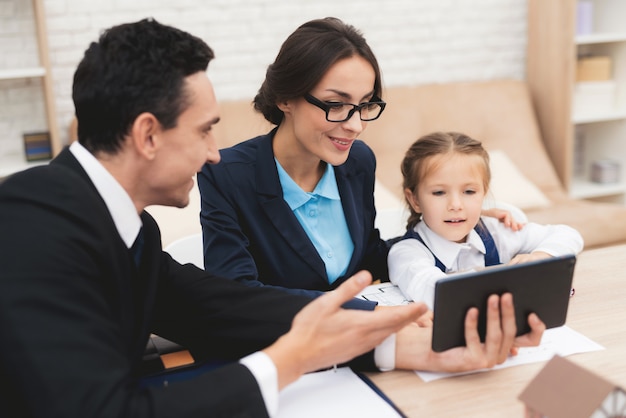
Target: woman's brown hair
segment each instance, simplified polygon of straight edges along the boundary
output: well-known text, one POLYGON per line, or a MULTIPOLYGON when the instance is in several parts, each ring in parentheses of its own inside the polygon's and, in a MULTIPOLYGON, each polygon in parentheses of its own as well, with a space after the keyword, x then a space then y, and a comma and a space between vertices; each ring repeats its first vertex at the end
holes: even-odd
POLYGON ((356 55, 362 57, 372 65, 375 73, 374 96, 382 97, 382 83, 380 70, 375 56, 360 31, 337 18, 327 17, 327 18, 312 20, 301 25, 285 40, 273 64, 269 65, 266 74, 266 78, 253 101, 255 109, 264 115, 265 119, 278 126, 284 117, 283 112, 277 107, 277 103, 301 97, 310 92, 319 82, 331 66, 341 59, 349 58, 356 55))

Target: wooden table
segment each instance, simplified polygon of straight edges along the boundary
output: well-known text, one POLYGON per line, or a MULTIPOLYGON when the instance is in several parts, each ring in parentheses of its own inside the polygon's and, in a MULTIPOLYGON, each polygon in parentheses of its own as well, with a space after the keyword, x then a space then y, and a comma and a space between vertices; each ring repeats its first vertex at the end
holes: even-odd
MULTIPOLYGON (((571 355, 568 359, 594 372, 621 387, 626 389, 626 244, 581 252, 574 273, 575 295, 570 301, 566 325, 604 346, 607 350, 571 355)), ((425 383, 412 371, 399 371, 367 374, 408 417, 524 417, 524 407, 518 396, 530 381, 544 366, 546 362, 541 362, 486 372, 448 378, 425 383)))

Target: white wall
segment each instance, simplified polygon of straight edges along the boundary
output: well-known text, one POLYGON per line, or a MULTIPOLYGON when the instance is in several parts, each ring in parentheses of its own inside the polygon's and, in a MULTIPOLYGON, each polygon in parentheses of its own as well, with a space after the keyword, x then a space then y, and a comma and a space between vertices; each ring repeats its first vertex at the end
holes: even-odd
MULTIPOLYGON (((526 0, 314 0, 43 0, 46 11, 46 19, 58 117, 62 140, 67 141, 67 129, 72 118, 71 85, 73 72, 88 44, 97 38, 101 30, 110 26, 151 16, 163 23, 174 25, 206 40, 216 52, 217 59, 210 64, 209 72, 220 100, 252 98, 263 79, 266 67, 274 58, 283 40, 300 24, 309 19, 328 16, 337 16, 362 30, 379 59, 385 85, 390 86, 456 81, 468 81, 501 78, 523 79, 525 75, 526 19, 526 0)), ((21 136, 26 131, 46 129, 40 83, 36 80, 0 81, 0 148, 21 146, 21 136)), ((0 0, 0 69, 37 64, 31 2, 27 0, 0 0)))

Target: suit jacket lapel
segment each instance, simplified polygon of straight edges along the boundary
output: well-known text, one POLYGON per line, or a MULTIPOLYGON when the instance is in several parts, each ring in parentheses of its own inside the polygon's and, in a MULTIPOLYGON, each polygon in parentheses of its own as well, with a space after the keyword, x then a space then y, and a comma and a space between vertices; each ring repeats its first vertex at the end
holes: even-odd
POLYGON ((142 357, 149 333, 148 324, 152 314, 151 312, 158 278, 154 276, 158 273, 159 264, 160 242, 158 228, 152 218, 144 212, 141 217, 145 227, 145 245, 142 260, 143 269, 141 271, 135 267, 132 257, 124 242, 117 232, 114 222, 103 200, 92 181, 78 161, 67 147, 50 163, 72 170, 81 177, 93 190, 95 195, 102 202, 103 210, 108 216, 102 219, 98 218, 93 221, 110 223, 111 236, 114 249, 112 262, 116 264, 110 268, 118 273, 112 279, 117 280, 116 284, 120 290, 119 295, 121 305, 124 329, 127 334, 127 341, 133 342, 130 348, 135 356, 142 357), (145 296, 134 299, 133 280, 139 280, 137 290, 145 292, 145 296), (136 332, 135 323, 139 326, 141 332, 136 332), (150 221, 145 221, 147 215, 150 221), (143 306, 137 306, 138 302, 143 306))
POLYGON ((316 272, 323 280, 328 281, 324 263, 308 236, 287 204, 284 200, 272 149, 273 132, 259 145, 256 172, 256 182, 259 202, 267 216, 288 244, 292 247, 296 254, 316 272))
POLYGON ((365 240, 364 236, 363 207, 362 207, 364 200, 363 194, 364 174, 354 172, 352 161, 350 157, 343 165, 335 167, 335 174, 347 224, 354 244, 354 251, 348 267, 347 271, 354 271, 357 267, 358 262, 361 258, 360 254, 364 251, 364 244, 365 240))
POLYGON ((142 338, 147 340, 151 330, 146 326, 152 322, 153 308, 155 302, 159 281, 158 273, 159 273, 162 249, 159 230, 155 220, 144 210, 141 215, 145 239, 144 248, 139 269, 138 285, 140 309, 138 311, 138 319, 140 322, 140 334, 142 338))

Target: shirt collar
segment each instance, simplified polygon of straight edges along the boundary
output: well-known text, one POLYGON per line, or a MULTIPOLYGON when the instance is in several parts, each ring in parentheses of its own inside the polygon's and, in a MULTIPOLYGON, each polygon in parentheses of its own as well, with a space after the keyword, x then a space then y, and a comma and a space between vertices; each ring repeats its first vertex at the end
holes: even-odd
POLYGON ((120 236, 128 248, 130 248, 137 236, 142 225, 141 219, 129 195, 119 183, 93 155, 76 140, 69 148, 69 149, 85 171, 104 201, 107 208, 111 215, 117 230, 120 236))
POLYGON ((460 251, 464 248, 472 247, 484 255, 486 251, 483 241, 474 229, 471 230, 465 243, 458 243, 450 241, 440 236, 434 232, 427 226, 425 222, 421 221, 416 225, 416 230, 420 235, 427 246, 447 268, 450 268, 458 257, 460 251))
POLYGON ((326 164, 326 169, 322 177, 316 186, 313 192, 309 193, 302 190, 288 174, 275 158, 279 178, 283 191, 283 197, 293 211, 294 210, 305 204, 315 195, 332 200, 339 200, 340 198, 335 176, 334 167, 330 164, 326 164))

